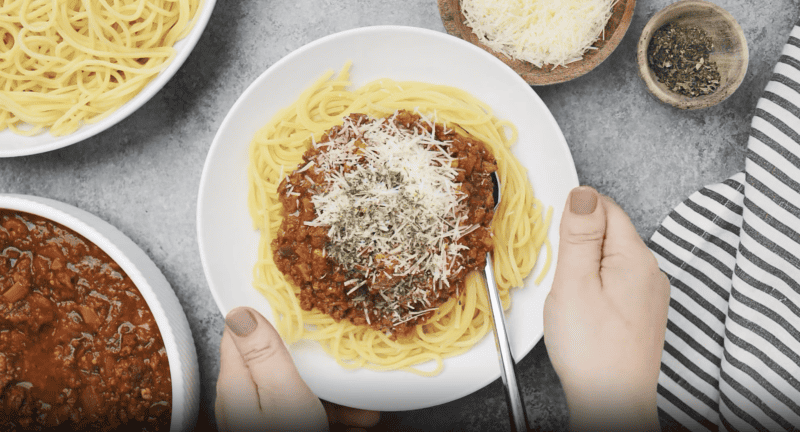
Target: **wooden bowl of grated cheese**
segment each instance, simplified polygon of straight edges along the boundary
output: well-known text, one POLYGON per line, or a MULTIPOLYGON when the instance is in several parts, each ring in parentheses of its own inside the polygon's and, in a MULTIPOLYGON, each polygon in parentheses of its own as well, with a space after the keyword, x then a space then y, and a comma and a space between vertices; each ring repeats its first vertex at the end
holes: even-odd
POLYGON ((562 83, 584 75, 599 65, 615 50, 626 33, 633 15, 636 0, 570 0, 563 2, 559 10, 554 10, 551 4, 543 0, 536 0, 525 4, 525 10, 513 10, 519 6, 513 2, 499 2, 492 0, 437 0, 444 27, 449 34, 470 42, 492 54, 516 71, 530 85, 545 85, 562 83), (583 10, 574 14, 573 10, 583 10))

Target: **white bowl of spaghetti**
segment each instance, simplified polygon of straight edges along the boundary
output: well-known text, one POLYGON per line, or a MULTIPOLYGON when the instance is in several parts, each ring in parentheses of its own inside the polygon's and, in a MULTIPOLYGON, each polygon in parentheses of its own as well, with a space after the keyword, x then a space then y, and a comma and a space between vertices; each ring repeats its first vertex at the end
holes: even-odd
POLYGON ((140 1, 56 2, 13 2, 0 8, 5 16, 0 25, 0 157, 14 157, 41 153, 61 148, 94 136, 121 121, 144 104, 165 85, 181 66, 198 41, 209 19, 216 0, 144 0, 140 1))
POLYGON ((510 304, 507 314, 512 350, 519 360, 542 338, 542 307, 552 279, 558 240, 557 227, 568 192, 579 183, 565 139, 545 105, 517 74, 494 57, 468 43, 441 33, 417 28, 378 26, 337 33, 305 46, 270 67, 243 94, 223 121, 208 155, 201 180, 198 202, 198 240, 206 278, 222 314, 240 305, 250 305, 265 315, 281 332, 304 379, 320 398, 352 407, 381 410, 408 410, 438 405, 472 393, 500 376, 488 315, 481 304, 485 296, 479 283, 468 282, 461 298, 445 304, 450 317, 438 323, 442 333, 429 328, 420 334, 416 349, 398 354, 399 360, 383 353, 396 348, 392 339, 375 330, 364 330, 318 313, 301 311, 293 288, 271 262, 270 243, 281 221, 281 210, 275 199, 278 181, 296 168, 313 135, 341 123, 341 115, 349 111, 384 116, 404 107, 427 114, 435 110, 437 121, 451 122, 484 139, 496 157, 504 194, 494 221, 502 222, 493 229, 496 240, 506 235, 506 245, 494 250, 505 257, 502 285, 510 304), (504 221, 528 214, 544 222, 548 208, 553 208, 548 231, 502 233, 504 221), (544 246, 543 235, 550 239, 552 261, 547 272, 546 246, 541 247, 541 259, 518 255, 508 243, 525 242, 527 237, 538 237, 544 246), (433 100, 401 99, 406 92, 432 94, 433 100), (435 351, 449 343, 450 347, 443 356, 435 351), (305 103, 309 100, 322 101, 323 108, 305 103))

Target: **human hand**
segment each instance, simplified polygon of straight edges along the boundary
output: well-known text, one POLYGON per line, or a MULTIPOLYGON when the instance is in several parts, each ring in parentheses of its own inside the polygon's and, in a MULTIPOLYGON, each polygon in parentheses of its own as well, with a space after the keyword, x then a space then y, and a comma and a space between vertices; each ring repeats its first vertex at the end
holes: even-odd
POLYGON ((329 425, 341 424, 346 427, 363 428, 374 426, 379 421, 380 413, 354 409, 320 401, 301 378, 284 343, 275 329, 263 316, 253 309, 245 307, 233 309, 226 317, 226 325, 220 346, 221 355, 215 407, 218 429, 224 432, 255 431, 321 431, 329 429, 329 425))
POLYGON ((570 425, 573 430, 659 430, 656 402, 656 391, 664 340, 669 300, 669 282, 623 210, 610 198, 599 195, 593 188, 583 186, 575 189, 570 193, 561 223, 559 251, 553 286, 545 302, 544 321, 544 339, 551 361, 564 389, 570 414, 570 425))

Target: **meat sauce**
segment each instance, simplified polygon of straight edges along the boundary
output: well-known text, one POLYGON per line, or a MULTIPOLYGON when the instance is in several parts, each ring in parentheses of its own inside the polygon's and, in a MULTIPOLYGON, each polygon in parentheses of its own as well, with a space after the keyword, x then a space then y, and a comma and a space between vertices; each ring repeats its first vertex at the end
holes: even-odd
MULTIPOLYGON (((401 111, 390 119, 401 129, 419 128, 429 134, 433 131, 437 140, 448 143, 447 152, 455 159, 451 166, 457 167, 458 176, 454 180, 465 197, 467 220, 478 227, 456 241, 463 248, 456 259, 458 271, 448 277, 449 284, 434 284, 427 275, 417 274, 402 277, 382 271, 380 262, 373 268, 348 269, 330 256, 331 242, 327 226, 308 226, 308 222, 314 220, 317 212, 311 198, 325 182, 326 173, 311 169, 298 169, 281 182, 278 189, 279 198, 283 206, 284 218, 272 246, 276 265, 300 290, 298 294, 302 310, 317 309, 337 320, 348 320, 356 325, 366 325, 396 338, 409 334, 416 326, 425 322, 440 305, 463 290, 468 273, 485 266, 485 254, 493 248, 490 226, 494 213, 493 184, 490 176, 497 166, 493 156, 481 141, 458 133, 442 125, 423 121, 419 115, 401 111), (406 278, 426 291, 424 299, 405 293, 386 301, 386 288, 399 283, 406 278), (368 281, 365 286, 356 290, 348 282, 362 279, 368 281), (394 309, 388 312, 386 302, 391 302, 394 309), (377 280, 368 276, 376 273, 380 274, 377 280), (423 314, 415 311, 429 311, 423 314)), ((327 148, 323 145, 310 148, 304 156, 302 167, 327 148)), ((341 133, 341 127, 333 127, 320 141, 324 143, 341 133)), ((356 123, 366 121, 363 114, 352 114, 350 120, 356 123)))
POLYGON ((171 421, 172 387, 166 352, 157 324, 143 297, 123 270, 102 250, 72 230, 38 216, 9 210, 0 210, 0 431, 46 430, 51 431, 168 431, 171 421))

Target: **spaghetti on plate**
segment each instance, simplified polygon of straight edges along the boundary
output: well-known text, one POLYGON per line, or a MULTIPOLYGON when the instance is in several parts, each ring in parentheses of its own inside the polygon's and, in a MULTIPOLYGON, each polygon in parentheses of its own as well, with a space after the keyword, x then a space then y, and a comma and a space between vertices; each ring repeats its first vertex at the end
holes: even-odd
POLYGON ((94 123, 106 117, 138 94, 177 55, 173 45, 188 34, 197 19, 202 0, 112 0, 74 1, 12 0, 0 3, 0 131, 7 129, 21 135, 35 135, 47 129, 55 137, 75 132, 83 123, 94 123))
MULTIPOLYGON (((534 267, 542 250, 546 252, 537 284, 548 271, 551 253, 547 235, 551 214, 535 197, 524 168, 509 151, 516 138, 516 127, 493 116, 489 107, 464 91, 452 87, 415 82, 396 82, 385 78, 350 91, 348 63, 335 78, 330 71, 302 93, 297 101, 274 116, 256 135, 250 145, 248 206, 255 226, 261 233, 258 261, 254 269, 254 286, 271 302, 275 327, 289 344, 302 339, 315 340, 345 368, 365 367, 379 370, 402 369, 426 375, 437 375, 443 367, 443 358, 463 353, 477 343, 491 328, 491 312, 481 278, 474 270, 484 265, 483 252, 493 246, 496 279, 504 307, 510 307, 510 288, 520 286, 534 267), (330 151, 330 139, 359 123, 375 128, 399 129, 405 129, 423 136, 441 126, 441 138, 457 129, 466 141, 484 143, 486 150, 479 172, 482 191, 455 195, 457 201, 485 201, 466 213, 460 209, 448 225, 462 231, 444 242, 448 247, 436 249, 430 254, 439 257, 438 264, 424 269, 401 258, 398 249, 389 254, 372 254, 374 247, 357 247, 370 236, 354 240, 344 224, 346 238, 355 242, 337 249, 333 239, 341 229, 333 229, 332 216, 334 209, 358 210, 340 203, 323 209, 338 198, 329 196, 332 184, 315 179, 313 155, 330 151), (323 267, 314 275, 313 256, 340 263, 356 246, 359 258, 325 284, 323 267), (494 170, 494 159, 500 181, 502 199, 492 219, 486 195, 491 195, 488 174, 494 170), (321 307, 313 302, 315 281, 318 293, 324 289, 339 290, 338 299, 361 299, 348 304, 331 302, 321 307), (296 230, 302 222, 306 247, 286 250, 280 236, 296 230), (458 246, 458 239, 469 237, 469 231, 477 231, 471 244, 484 243, 471 254, 458 246), (402 274, 417 276, 415 286, 397 291, 397 283, 412 278, 397 278, 402 274), (434 294, 430 300, 413 292, 420 284, 428 294, 439 288, 444 295, 434 294), (305 261, 309 267, 295 266, 301 248, 312 257, 305 261), (481 236, 482 221, 491 222, 491 238, 481 236), (400 297, 382 302, 377 300, 393 290, 400 297), (433 369, 419 367, 420 363, 435 361, 433 369), (464 289, 449 289, 447 280, 464 289), (398 307, 388 305, 397 300, 406 301, 398 307), (453 269, 443 278, 442 268, 453 269), (304 199, 296 198, 312 189, 304 199), (478 209, 485 213, 476 218, 478 209)), ((347 139, 357 160, 371 151, 362 134, 359 139, 347 139)), ((466 173, 466 167, 442 161, 427 164, 428 168, 456 168, 453 172, 466 173)), ((365 176, 353 163, 341 174, 365 176)), ((474 184, 449 180, 462 192, 474 184)), ((430 150, 440 144, 421 146, 430 150)))

